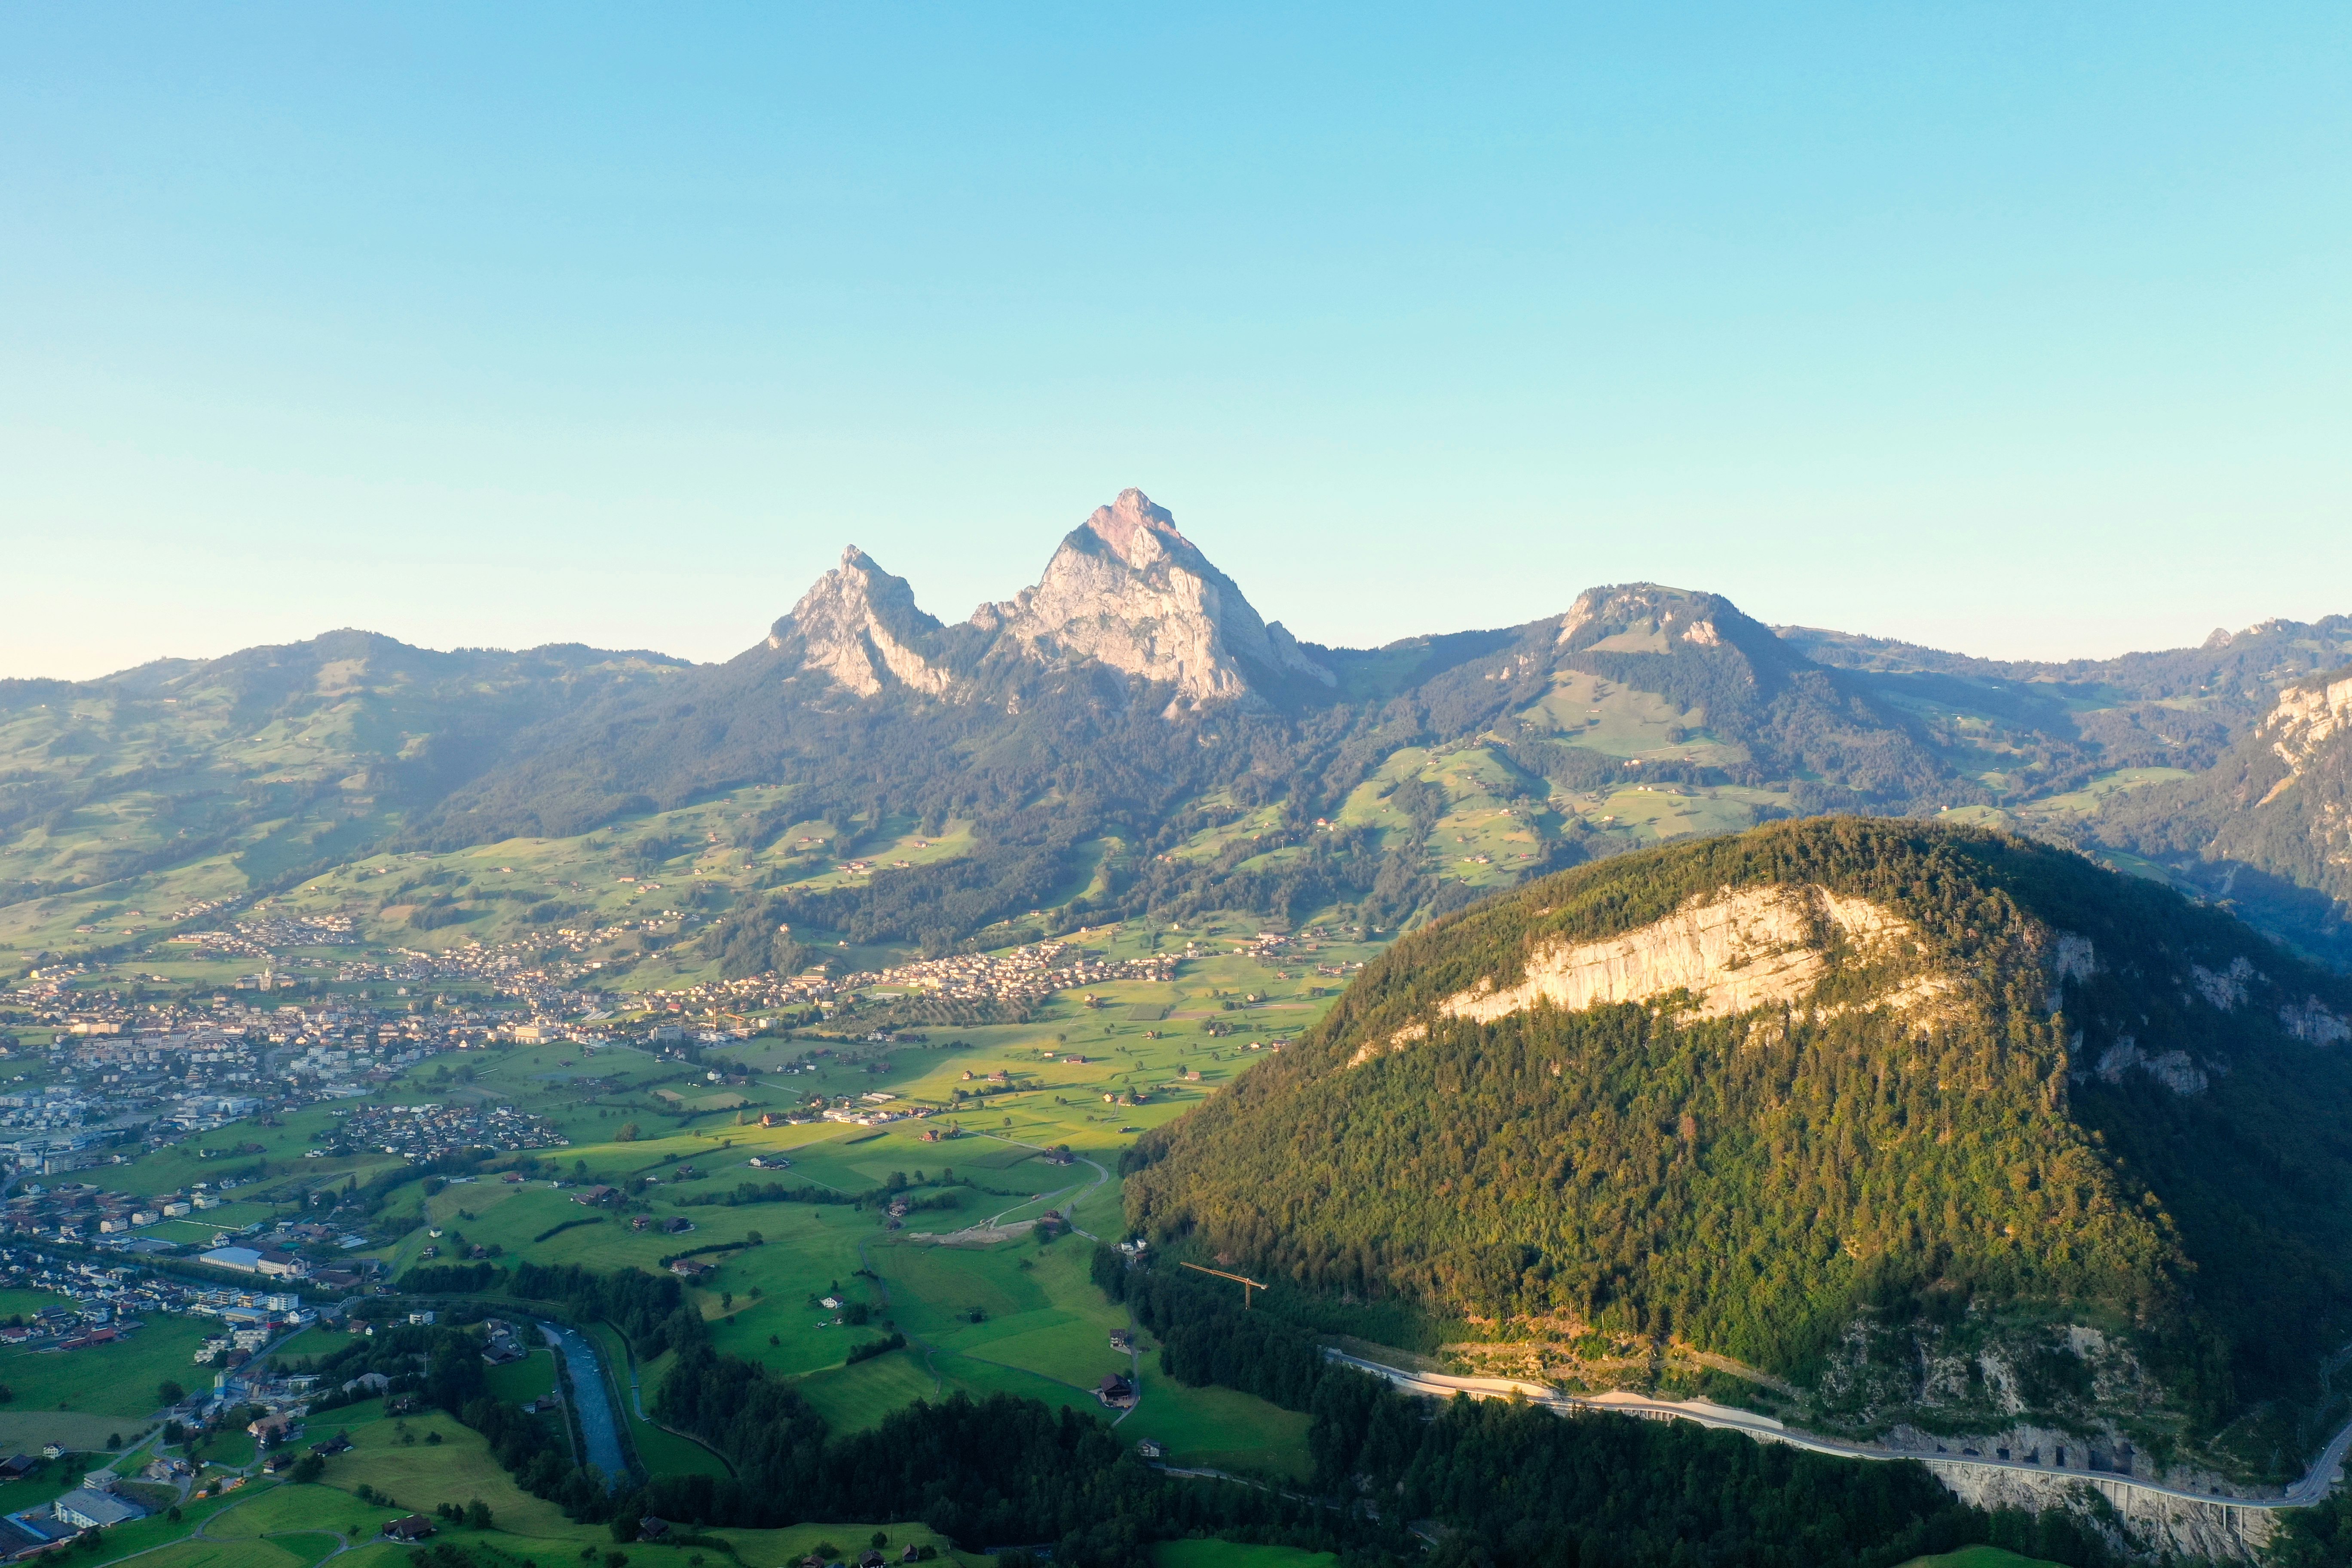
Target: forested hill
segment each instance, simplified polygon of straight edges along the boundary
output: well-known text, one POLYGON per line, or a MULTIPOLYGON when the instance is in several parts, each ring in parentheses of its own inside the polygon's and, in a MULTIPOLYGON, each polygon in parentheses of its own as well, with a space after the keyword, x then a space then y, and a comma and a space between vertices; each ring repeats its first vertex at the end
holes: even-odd
POLYGON ((1403 939, 1371 966, 1308 1038, 1135 1150, 1127 1188, 1131 1224, 1165 1244, 1230 1259, 1331 1300, 1397 1297, 1551 1375, 1601 1384, 1656 1375, 1659 1356, 1722 1355, 1789 1383, 1791 1415, 1871 1430, 1904 1419, 1993 1440, 2021 1426, 2066 1426, 2242 1473, 2280 1459, 2205 1441, 2261 1407, 2283 1424, 2282 1454, 2316 1435, 2278 1413, 2315 1409, 2321 1359, 2352 1336, 2352 984, 2296 960, 2226 914, 2036 842, 1911 822, 1826 817, 1615 858, 1545 879, 1403 939))

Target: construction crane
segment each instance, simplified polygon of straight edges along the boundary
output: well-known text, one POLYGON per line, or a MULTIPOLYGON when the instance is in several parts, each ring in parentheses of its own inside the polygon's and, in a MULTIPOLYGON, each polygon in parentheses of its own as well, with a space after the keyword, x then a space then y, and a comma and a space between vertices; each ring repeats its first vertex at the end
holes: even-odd
POLYGON ((1249 1310, 1251 1300, 1250 1290, 1268 1289, 1266 1285, 1240 1275, 1208 1268, 1189 1262, 1182 1262, 1181 1267, 1244 1284, 1244 1310, 1249 1310))

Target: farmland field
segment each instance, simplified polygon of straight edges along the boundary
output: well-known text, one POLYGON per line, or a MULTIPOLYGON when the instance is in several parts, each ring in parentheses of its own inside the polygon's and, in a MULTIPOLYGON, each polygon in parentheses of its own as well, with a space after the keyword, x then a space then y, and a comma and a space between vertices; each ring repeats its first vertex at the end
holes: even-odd
POLYGON ((125 1437, 161 1405, 157 1386, 166 1379, 188 1387, 209 1382, 209 1375, 193 1365, 192 1356, 213 1328, 200 1320, 155 1313, 145 1320, 145 1326, 121 1341, 74 1351, 17 1349, 0 1352, 0 1382, 12 1391, 17 1409, 56 1409, 122 1419, 125 1437))
POLYGON ((1334 1553, 1316 1553, 1295 1548, 1239 1543, 1213 1539, 1197 1539, 1162 1542, 1153 1549, 1154 1568, 1328 1568, 1338 1561, 1334 1553))
MULTIPOLYGON (((1130 1319, 1090 1283, 1091 1236, 1041 1241, 1033 1226, 1051 1211, 1099 1237, 1121 1231, 1118 1154, 1139 1135, 1221 1091, 1322 1016, 1343 982, 1299 962, 1265 962, 1243 951, 1257 922, 1222 916, 1173 930, 1138 925, 1082 933, 1089 949, 1122 957, 1187 944, 1177 981, 1120 981, 1045 999, 1026 1023, 924 1028, 926 1038, 877 1041, 757 1036, 716 1048, 694 1067, 629 1042, 520 1044, 430 1058, 371 1094, 370 1102, 475 1101, 545 1117, 570 1143, 522 1169, 404 1181, 405 1159, 345 1141, 352 1100, 307 1105, 193 1137, 110 1169, 108 1185, 148 1194, 236 1177, 225 1204, 148 1233, 189 1244, 302 1216, 330 1196, 388 1176, 358 1227, 374 1238, 339 1256, 379 1259, 396 1278, 422 1263, 465 1257, 660 1273, 683 1255, 709 1268, 681 1288, 720 1352, 758 1363, 789 1384, 837 1433, 864 1430, 916 1399, 1011 1393, 1112 1422, 1094 1392, 1105 1375, 1138 1369, 1108 1339, 1130 1319), (931 1112, 877 1128, 821 1121, 760 1126, 763 1112, 799 1112, 818 1096, 931 1112), (586 1208, 577 1200, 595 1183, 625 1190, 625 1209, 586 1208), (850 1364, 851 1352, 896 1333, 907 1345, 850 1364), (877 1191, 912 1205, 898 1224, 882 1212, 877 1191)), ((153 1562, 203 1568, 311 1568, 342 1535, 367 1543, 394 1513, 481 1500, 493 1527, 448 1526, 443 1538, 551 1563, 607 1540, 516 1486, 471 1430, 436 1411, 387 1420, 372 1400, 314 1417, 312 1439, 346 1429, 355 1444, 310 1486, 255 1478, 224 1497, 119 1529, 153 1562), (362 1507, 352 1492, 362 1481, 392 1502, 362 1507), (206 1540, 180 1539, 208 1513, 206 1540)), ((16 1397, 0 1420, 21 1447, 56 1437, 89 1449, 144 1434, 165 1379, 194 1389, 213 1376, 192 1355, 215 1322, 152 1313, 126 1342, 73 1352, 0 1352, 0 1377, 16 1397)), ((1122 1443, 1150 1436, 1181 1461, 1288 1478, 1303 1474, 1303 1418, 1225 1390, 1187 1388, 1161 1376, 1147 1346, 1141 1405, 1118 1426, 1122 1443)), ((726 1460, 646 1417, 670 1357, 636 1364, 617 1331, 592 1325, 632 1451, 652 1473, 727 1475, 726 1460)), ((743 1552, 860 1544, 877 1527, 919 1544, 942 1544, 918 1527, 887 1525, 727 1532, 743 1552)), ((557 1385, 554 1356, 534 1342, 525 1361, 485 1371, 492 1393, 522 1404, 557 1385)), ((257 1461, 253 1439, 235 1426, 208 1435, 195 1454, 207 1478, 230 1479, 257 1461)), ((312 1327, 277 1346, 277 1363, 296 1372, 353 1343, 345 1331, 312 1327)), ((408 1561, 404 1548, 364 1543, 335 1558, 349 1568, 408 1561)), ((25 1290, 0 1297, 0 1316, 33 1313, 62 1298, 25 1290)), ((685 1568, 685 1552, 633 1545, 634 1568, 685 1568)), ((34 1479, 9 1488, 16 1507, 46 1500, 62 1481, 34 1479)), ((1468 790, 1477 759, 1426 760, 1468 790)), ((1333 945, 1324 961, 1351 964, 1375 949, 1333 945)), ((1203 840, 1211 853, 1241 829, 1228 826, 1203 840)))

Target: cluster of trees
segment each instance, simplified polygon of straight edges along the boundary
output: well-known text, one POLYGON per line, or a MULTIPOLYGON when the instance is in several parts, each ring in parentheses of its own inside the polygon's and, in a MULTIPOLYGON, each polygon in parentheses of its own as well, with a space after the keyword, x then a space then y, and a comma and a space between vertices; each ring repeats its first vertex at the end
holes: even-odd
POLYGON ((677 1279, 668 1275, 651 1275, 631 1268, 603 1274, 574 1264, 551 1266, 527 1262, 515 1268, 512 1294, 523 1299, 561 1303, 580 1321, 605 1321, 625 1336, 640 1359, 652 1359, 668 1350, 703 1342, 702 1319, 693 1310, 677 1279))
POLYGON ((387 1396, 412 1394, 456 1416, 488 1392, 478 1338, 457 1327, 386 1324, 371 1335, 353 1335, 347 1344, 309 1364, 310 1371, 320 1375, 326 1394, 312 1402, 314 1409, 330 1408, 329 1401, 348 1402, 340 1386, 370 1372, 387 1377, 387 1396))
POLYGON ((2223 916, 2050 847, 1915 823, 1828 818, 1616 859, 1538 884, 1396 945, 1304 1043, 1131 1152, 1129 1221, 1163 1240, 1184 1237, 1313 1290, 1408 1294, 1445 1316, 1569 1318, 1615 1333, 1685 1341, 1801 1377, 1865 1306, 1904 1315, 1983 1300, 2059 1304, 2133 1329, 2201 1422, 2216 1425, 2242 1399, 2298 1392, 2320 1352, 2352 1331, 2352 1219, 2324 1199, 2352 1179, 2352 1152, 2336 1131, 2352 1113, 2352 1066, 2285 1037, 2271 999, 2224 1016, 2193 991, 2188 967, 2255 963, 2279 995, 2343 996, 2342 981, 2299 966, 2223 916), (1485 1024, 1437 1016, 1434 1003, 1486 979, 1510 985, 1538 942, 1594 940, 1650 923, 1695 898, 1755 884, 1822 887, 1898 911, 1919 935, 1918 951, 1866 963, 1850 952, 1824 984, 1820 1008, 1714 1021, 1647 1005, 1528 1011, 1485 1024), (2206 1093, 2181 1097, 2142 1072, 2100 1077, 2084 1069, 2128 1032, 2220 1065, 2206 1093), (2046 951, 2052 928, 2091 937, 2102 971, 2067 983, 2063 1015, 2051 1013, 2046 951), (1928 1020, 1856 1004, 1930 970, 1948 988, 1928 1020), (1427 1038, 1358 1069, 1344 1064, 1412 1023, 1427 1038))
POLYGON ((692 1194, 676 1200, 678 1206, 734 1206, 782 1203, 857 1206, 863 1203, 860 1195, 811 1184, 790 1185, 778 1182, 754 1183, 747 1181, 728 1191, 692 1194))
POLYGON ((1218 1384, 1251 1393, 1290 1410, 1312 1409, 1316 1390, 1334 1368, 1310 1335, 1271 1313, 1235 1310, 1229 1287, 1222 1291, 1172 1269, 1130 1268, 1124 1254, 1097 1244, 1091 1261, 1092 1281, 1112 1300, 1127 1303, 1139 1322, 1161 1341, 1161 1370, 1191 1385, 1218 1384))
POLYGON ((494 1290, 504 1273, 497 1264, 485 1260, 469 1263, 435 1264, 414 1267, 400 1276, 396 1288, 406 1293, 431 1295, 459 1295, 494 1290))
POLYGON ((2352 1499, 2339 1491, 2310 1509, 2289 1510, 2279 1516, 2279 1527, 2269 1544, 2270 1561, 2279 1568, 2335 1568, 2352 1560, 2352 1499))

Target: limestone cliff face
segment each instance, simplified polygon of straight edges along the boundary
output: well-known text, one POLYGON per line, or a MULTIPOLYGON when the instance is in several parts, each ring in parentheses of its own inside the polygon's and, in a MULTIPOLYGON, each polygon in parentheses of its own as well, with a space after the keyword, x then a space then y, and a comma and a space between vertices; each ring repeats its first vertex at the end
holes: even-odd
POLYGON ((946 695, 954 680, 950 671, 928 656, 923 647, 941 628, 939 621, 917 607, 908 581, 888 574, 856 546, 845 548, 839 566, 824 574, 770 633, 768 647, 780 649, 797 637, 805 668, 824 674, 859 696, 874 696, 893 683, 932 696, 946 695))
POLYGON ((2337 900, 2338 921, 2352 904, 2352 668, 2341 668, 2284 686, 2271 711, 2211 781, 2197 781, 2240 808, 2221 819, 2207 854, 2229 856, 2326 892, 2337 900), (2211 789, 2234 772, 2239 777, 2218 792, 2211 789))
POLYGON ((1306 655, 1282 626, 1265 622, 1235 584, 1179 531, 1171 514, 1131 488, 1065 538, 1037 584, 1008 602, 982 606, 972 624, 1034 658, 1090 659, 1139 679, 1173 684, 1178 705, 1194 708, 1217 700, 1251 699, 1269 678, 1303 677, 1329 686, 1335 678, 1306 655))
POLYGON ((2290 768, 2290 777, 2301 773, 2308 759, 2332 738, 2352 731, 2352 673, 2338 671, 2336 678, 2322 677, 2307 684, 2285 687, 2261 729, 2273 752, 2290 768))
POLYGON ((1590 589, 1580 595, 1560 622, 1555 646, 1576 651, 1669 653, 1678 643, 1701 649, 1721 647, 1726 639, 1724 619, 1747 619, 1718 595, 1684 591, 1649 583, 1590 589))
MULTIPOLYGON (((1597 942, 1544 942, 1528 955, 1519 983, 1498 988, 1491 975, 1437 1004, 1441 1016, 1488 1022, 1544 1005, 1568 1012, 1614 1003, 1651 1001, 1681 991, 1696 999, 1697 1016, 1722 1018, 1765 1006, 1801 1003, 1831 972, 1832 946, 1842 945, 1860 963, 1906 954, 1917 946, 1911 923, 1875 904, 1814 886, 1773 886, 1732 891, 1694 900, 1664 920, 1597 942)), ((1923 974, 1889 988, 1874 1001, 1897 1009, 1916 1006, 1948 988, 1939 977, 1923 974)), ((1391 1052, 1427 1037, 1427 1026, 1414 1023, 1396 1031, 1384 1044, 1391 1052)), ((1367 1041, 1350 1058, 1350 1067, 1378 1059, 1382 1043, 1367 1041)))

